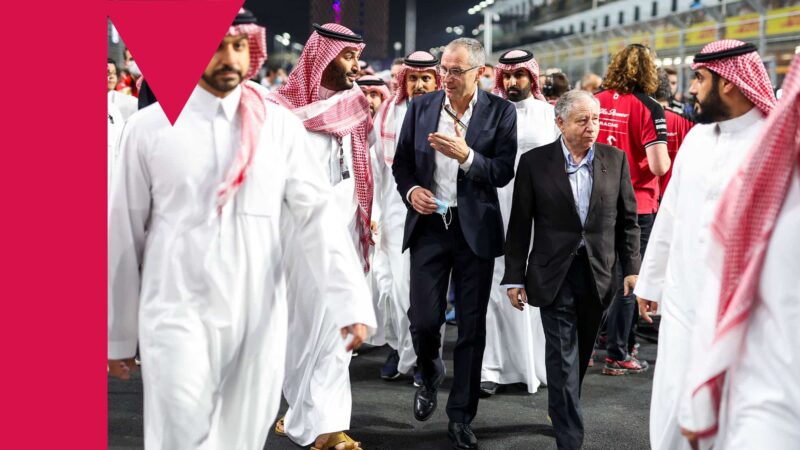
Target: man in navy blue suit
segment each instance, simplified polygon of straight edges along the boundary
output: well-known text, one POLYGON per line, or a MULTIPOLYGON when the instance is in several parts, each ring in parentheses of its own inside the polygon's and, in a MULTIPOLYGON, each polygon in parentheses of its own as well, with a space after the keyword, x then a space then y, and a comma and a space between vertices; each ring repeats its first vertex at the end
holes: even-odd
POLYGON ((445 48, 438 70, 443 79, 444 90, 420 96, 413 100, 406 114, 398 142, 393 169, 399 192, 409 207, 404 231, 403 250, 410 249, 411 268, 410 289, 410 329, 424 383, 414 395, 414 416, 421 421, 427 420, 437 407, 437 389, 444 377, 444 367, 439 357, 440 327, 444 322, 448 284, 451 274, 455 289, 458 338, 454 351, 454 378, 447 406, 449 420, 448 435, 457 449, 477 449, 477 440, 469 425, 476 415, 480 389, 480 373, 486 335, 485 322, 495 258, 503 254, 504 233, 496 188, 504 186, 513 178, 516 149, 516 112, 512 103, 478 89, 478 81, 484 70, 485 54, 482 45, 474 39, 462 38, 453 41, 445 48))

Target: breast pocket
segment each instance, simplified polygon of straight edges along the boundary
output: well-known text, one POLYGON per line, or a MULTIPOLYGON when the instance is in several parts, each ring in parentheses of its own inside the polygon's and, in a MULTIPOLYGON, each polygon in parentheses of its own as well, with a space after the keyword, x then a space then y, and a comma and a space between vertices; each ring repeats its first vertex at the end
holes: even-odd
POLYGON ((246 178, 236 195, 236 213, 244 215, 263 217, 269 217, 278 215, 283 192, 282 184, 278 178, 265 173, 260 173, 255 171, 251 171, 246 178))

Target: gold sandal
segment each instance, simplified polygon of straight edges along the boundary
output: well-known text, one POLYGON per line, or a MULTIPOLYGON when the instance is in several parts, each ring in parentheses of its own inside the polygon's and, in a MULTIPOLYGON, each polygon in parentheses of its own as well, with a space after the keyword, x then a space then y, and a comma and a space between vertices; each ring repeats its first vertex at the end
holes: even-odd
POLYGON ((344 450, 362 450, 360 443, 354 440, 344 432, 339 432, 337 433, 331 433, 323 447, 319 448, 312 446, 309 450, 336 450, 336 446, 343 443, 345 444, 344 450))
POLYGON ((284 437, 286 437, 284 419, 284 417, 280 417, 282 418, 279 418, 275 425, 274 429, 274 433, 279 436, 284 437))

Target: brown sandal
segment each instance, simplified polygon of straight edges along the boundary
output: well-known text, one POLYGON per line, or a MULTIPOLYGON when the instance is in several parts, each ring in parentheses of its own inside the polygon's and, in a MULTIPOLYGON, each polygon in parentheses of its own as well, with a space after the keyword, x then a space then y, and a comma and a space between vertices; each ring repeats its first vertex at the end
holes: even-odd
POLYGON ((325 444, 320 448, 312 446, 309 450, 336 450, 336 446, 343 443, 345 444, 344 450, 362 450, 360 443, 354 440, 344 432, 340 432, 336 433, 331 433, 328 438, 325 444))
POLYGON ((282 418, 279 418, 275 425, 274 429, 274 433, 279 436, 284 437, 286 437, 284 419, 284 417, 280 417, 282 418))

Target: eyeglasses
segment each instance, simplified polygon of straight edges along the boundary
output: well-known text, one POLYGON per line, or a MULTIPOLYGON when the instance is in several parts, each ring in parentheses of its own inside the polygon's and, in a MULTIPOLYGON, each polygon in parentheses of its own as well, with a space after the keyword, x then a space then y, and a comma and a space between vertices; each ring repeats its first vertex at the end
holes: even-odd
POLYGON ((448 69, 441 66, 437 66, 437 71, 440 76, 445 77, 449 75, 453 77, 458 78, 462 77, 467 72, 477 68, 481 66, 474 66, 467 69, 456 68, 448 69))

